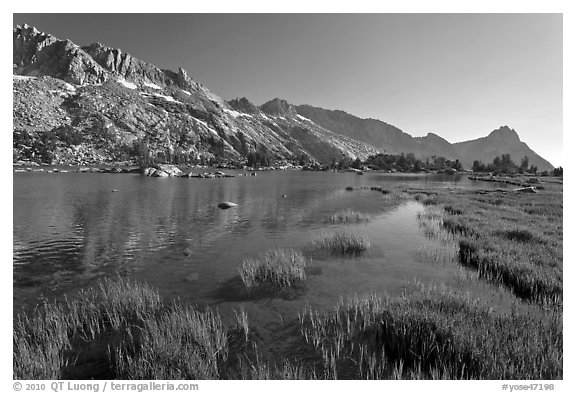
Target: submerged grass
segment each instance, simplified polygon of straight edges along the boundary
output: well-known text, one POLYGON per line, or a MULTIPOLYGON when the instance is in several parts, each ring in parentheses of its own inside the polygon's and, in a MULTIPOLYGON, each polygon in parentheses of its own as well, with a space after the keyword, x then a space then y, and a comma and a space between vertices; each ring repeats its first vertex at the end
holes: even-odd
POLYGON ((370 245, 366 236, 358 231, 348 228, 342 230, 338 230, 330 234, 324 234, 320 239, 316 240, 314 244, 316 249, 327 252, 333 255, 346 256, 358 256, 366 252, 370 245))
POLYGON ((334 214, 330 217, 330 221, 336 224, 340 224, 359 223, 367 221, 368 217, 360 212, 354 211, 350 209, 345 209, 347 210, 342 210, 334 214))
POLYGON ((309 262, 307 258, 300 251, 289 249, 272 249, 261 254, 258 258, 246 259, 238 269, 241 278, 246 288, 251 289, 263 283, 269 283, 278 288, 286 288, 300 286, 307 279, 305 269, 309 262))

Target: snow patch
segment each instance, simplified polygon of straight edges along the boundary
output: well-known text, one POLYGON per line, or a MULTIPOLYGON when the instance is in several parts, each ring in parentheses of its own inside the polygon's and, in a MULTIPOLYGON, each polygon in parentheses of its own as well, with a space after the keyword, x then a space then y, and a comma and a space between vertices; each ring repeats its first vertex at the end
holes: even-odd
POLYGON ((161 87, 153 83, 149 82, 144 82, 144 85, 147 87, 159 90, 163 89, 161 87))
POLYGON ((76 87, 66 82, 65 81, 65 85, 66 89, 72 92, 75 92, 76 91, 76 87))
POLYGON ((130 82, 129 82, 122 78, 118 78, 117 81, 119 83, 125 87, 131 89, 136 89, 137 87, 136 85, 130 82))
POLYGON ((191 94, 189 91, 183 90, 182 91, 182 92, 190 96, 191 94))
POLYGON ((17 80, 24 81, 36 79, 36 77, 30 76, 17 75, 13 75, 13 80, 17 80))
POLYGON ((298 114, 297 113, 297 117, 305 121, 313 122, 311 120, 305 117, 298 114))
POLYGON ((191 116, 195 121, 201 124, 206 127, 209 131, 216 135, 218 135, 218 133, 213 128, 209 127, 209 125, 204 121, 195 117, 191 116))
POLYGON ((175 100, 172 96, 168 96, 156 93, 152 94, 157 97, 159 97, 165 99, 166 101, 173 102, 177 103, 182 104, 182 102, 175 100))
POLYGON ((240 117, 253 117, 253 116, 249 114, 243 113, 233 110, 227 109, 228 108, 223 108, 224 111, 230 115, 235 118, 240 117))

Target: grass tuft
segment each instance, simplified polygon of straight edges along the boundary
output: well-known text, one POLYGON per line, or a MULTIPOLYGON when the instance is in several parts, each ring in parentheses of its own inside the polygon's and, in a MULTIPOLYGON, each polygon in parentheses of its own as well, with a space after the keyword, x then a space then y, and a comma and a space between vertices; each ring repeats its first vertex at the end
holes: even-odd
POLYGON ((263 283, 270 283, 278 288, 284 288, 295 287, 303 283, 307 279, 305 269, 309 262, 307 258, 299 251, 290 249, 272 249, 263 253, 257 258, 244 260, 242 264, 238 269, 242 281, 247 289, 251 289, 263 283))
POLYGON ((347 210, 342 210, 334 214, 329 218, 332 223, 338 224, 359 223, 367 221, 368 217, 360 212, 354 211, 350 209, 345 209, 347 210))
POLYGON ((319 250, 327 252, 333 255, 352 256, 358 256, 366 252, 370 245, 365 235, 361 234, 360 232, 349 229, 335 231, 331 234, 327 234, 325 235, 315 242, 315 247, 319 250))

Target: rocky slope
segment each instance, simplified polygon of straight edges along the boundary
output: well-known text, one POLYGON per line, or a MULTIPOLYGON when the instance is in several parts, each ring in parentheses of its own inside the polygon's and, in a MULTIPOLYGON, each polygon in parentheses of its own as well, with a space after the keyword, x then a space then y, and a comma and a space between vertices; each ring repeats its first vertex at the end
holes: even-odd
POLYGON ((245 99, 234 100, 228 103, 189 77, 181 67, 177 72, 160 69, 119 50, 97 44, 81 47, 24 25, 13 30, 14 54, 13 98, 14 159, 30 159, 39 161, 82 164, 140 159, 179 162, 206 162, 212 159, 239 162, 252 153, 280 160, 328 161, 345 157, 364 158, 377 151, 369 145, 350 138, 344 138, 298 115, 290 105, 287 112, 267 110, 275 105, 275 101, 258 108, 245 99))

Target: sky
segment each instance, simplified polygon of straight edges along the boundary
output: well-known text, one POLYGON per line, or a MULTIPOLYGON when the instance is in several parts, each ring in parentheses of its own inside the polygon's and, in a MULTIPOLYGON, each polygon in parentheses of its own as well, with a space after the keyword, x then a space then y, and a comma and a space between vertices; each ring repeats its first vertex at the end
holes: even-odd
POLYGON ((140 59, 168 69, 185 68, 190 76, 226 100, 242 96, 259 105, 278 96, 294 104, 308 104, 329 109, 340 109, 363 118, 375 118, 394 125, 414 136, 422 136, 432 131, 453 143, 482 137, 505 124, 519 132, 520 139, 555 166, 562 166, 563 14, 13 14, 13 25, 27 23, 45 32, 81 45, 97 42, 125 51, 140 59))

